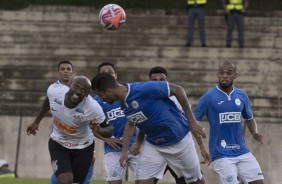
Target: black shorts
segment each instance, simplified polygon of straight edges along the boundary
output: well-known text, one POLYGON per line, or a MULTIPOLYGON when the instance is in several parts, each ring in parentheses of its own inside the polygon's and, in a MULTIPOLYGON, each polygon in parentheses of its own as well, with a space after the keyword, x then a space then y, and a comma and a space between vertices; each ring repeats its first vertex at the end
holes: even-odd
POLYGON ((69 149, 64 147, 52 139, 50 137, 49 142, 49 151, 51 159, 51 164, 55 175, 57 176, 63 173, 72 173, 73 175, 73 182, 76 183, 83 183, 86 177, 92 161, 95 143, 93 140, 93 143, 89 146, 83 149, 69 149))

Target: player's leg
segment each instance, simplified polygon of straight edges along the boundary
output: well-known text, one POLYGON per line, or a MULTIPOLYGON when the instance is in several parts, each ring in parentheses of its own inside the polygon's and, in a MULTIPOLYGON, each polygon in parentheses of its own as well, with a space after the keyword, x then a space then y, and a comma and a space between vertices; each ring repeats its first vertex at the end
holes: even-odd
POLYGON ((50 179, 50 184, 58 184, 57 178, 56 178, 55 174, 53 174, 50 179))
POLYGON ((240 48, 243 48, 244 46, 244 15, 240 14, 235 15, 237 16, 236 19, 236 23, 238 34, 238 43, 240 48))
POLYGON ((90 168, 89 169, 88 173, 85 179, 83 184, 90 184, 92 176, 93 176, 94 170, 94 165, 91 164, 90 168))
POLYGON ((149 143, 145 140, 140 149, 140 152, 138 161, 136 167, 135 173, 136 183, 139 184, 154 184, 154 179, 162 179, 163 177, 163 173, 167 164, 162 156, 153 145, 149 143))
POLYGON ((220 158, 222 159, 218 159, 212 162, 213 168, 216 173, 218 180, 223 184, 238 184, 239 182, 237 178, 238 176, 238 169, 236 165, 238 161, 233 158, 220 158))
POLYGON ((191 133, 188 133, 179 143, 169 146, 168 146, 158 149, 159 151, 164 157, 168 164, 178 177, 182 176, 186 177, 185 178, 186 183, 192 183, 190 182, 199 183, 204 183, 200 167, 200 162, 195 148, 194 141, 193 141, 191 133))
POLYGON ((234 14, 229 13, 227 19, 228 20, 227 23, 227 28, 226 41, 226 45, 227 47, 231 47, 232 39, 232 35, 234 27, 235 22, 234 21, 234 14))
POLYGON ((179 177, 177 175, 168 165, 166 168, 171 174, 175 179, 176 184, 185 184, 186 182, 185 183, 185 178, 183 176, 179 177))
POLYGON ((249 153, 242 155, 239 158, 238 156, 239 161, 238 166, 238 172, 240 177, 245 183, 247 182, 250 184, 263 184, 264 178, 259 164, 255 157, 254 157, 252 153, 249 152, 249 153))
POLYGON ((94 145, 94 141, 91 145, 83 149, 75 149, 71 151, 72 155, 72 167, 74 179, 74 183, 83 183, 85 180, 89 170, 93 157, 94 145))
POLYGON ((187 40, 187 46, 191 46, 191 45, 193 41, 194 27, 195 21, 197 16, 195 10, 192 8, 188 10, 188 25, 187 40))
POLYGON ((51 163, 53 170, 53 171, 56 176, 58 184, 59 183, 73 183, 73 176, 72 172, 71 161, 70 150, 62 146, 50 138, 48 143, 49 151, 51 159, 51 163))
POLYGON ((106 153, 104 158, 104 162, 106 174, 106 182, 107 180, 109 184, 121 184, 124 172, 124 168, 120 166, 119 160, 121 155, 121 153, 119 152, 108 152, 110 153, 106 153))

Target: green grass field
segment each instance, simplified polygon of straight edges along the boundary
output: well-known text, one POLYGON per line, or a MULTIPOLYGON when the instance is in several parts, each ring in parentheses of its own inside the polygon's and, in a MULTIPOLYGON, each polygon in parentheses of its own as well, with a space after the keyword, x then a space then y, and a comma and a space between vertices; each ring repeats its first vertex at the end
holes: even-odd
MULTIPOLYGON (((0 184, 50 184, 50 180, 48 179, 43 179, 27 178, 17 178, 13 179, 0 179, 0 184)), ((91 184, 107 184, 107 182, 106 181, 98 180, 92 180, 91 184)), ((123 184, 134 184, 134 182, 123 182, 123 184)), ((170 183, 157 182, 160 184, 168 184, 170 183)))
MULTIPOLYGON (((13 179, 0 179, 0 184, 50 184, 50 180, 48 179, 43 179, 27 178, 17 178, 13 179)), ((92 180, 91 184, 107 184, 107 182, 106 181, 96 180, 92 180)), ((126 184, 133 184, 133 182, 123 182, 126 184)))

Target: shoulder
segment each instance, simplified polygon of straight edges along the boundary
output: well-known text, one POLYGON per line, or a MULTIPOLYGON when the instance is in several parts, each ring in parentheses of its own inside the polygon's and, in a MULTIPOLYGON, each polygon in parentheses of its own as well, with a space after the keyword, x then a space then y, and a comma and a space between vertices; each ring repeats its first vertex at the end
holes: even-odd
POLYGON ((234 90, 236 93, 245 97, 248 97, 248 95, 244 90, 234 87, 234 90))

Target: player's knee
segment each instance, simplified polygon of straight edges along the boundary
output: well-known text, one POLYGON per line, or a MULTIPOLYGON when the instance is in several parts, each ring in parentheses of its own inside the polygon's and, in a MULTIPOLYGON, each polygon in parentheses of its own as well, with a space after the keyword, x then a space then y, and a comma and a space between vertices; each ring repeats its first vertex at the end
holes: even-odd
POLYGON ((69 176, 60 176, 60 174, 57 178, 59 184, 73 184, 73 177, 69 176))

